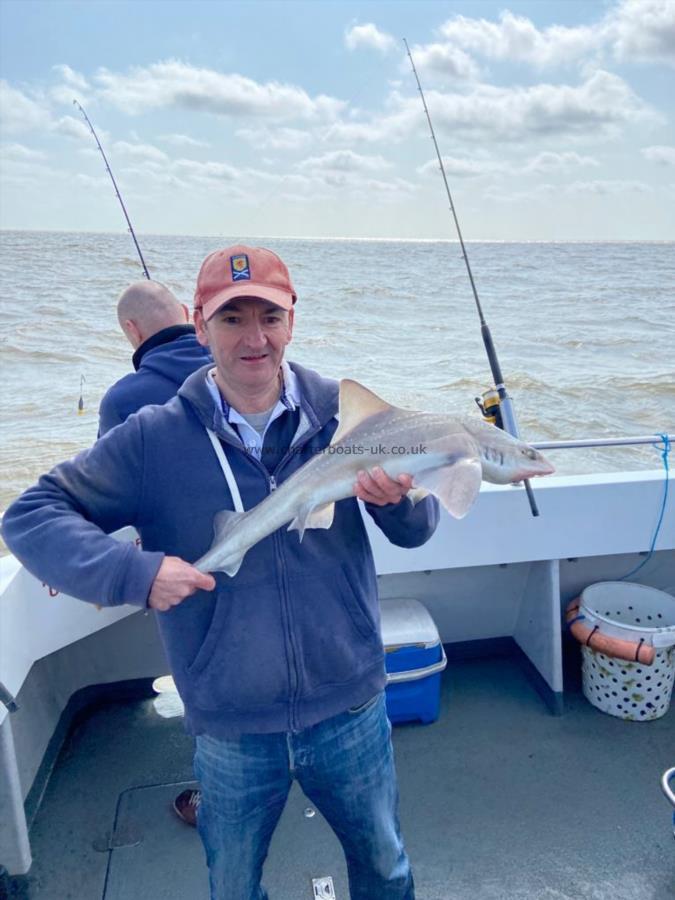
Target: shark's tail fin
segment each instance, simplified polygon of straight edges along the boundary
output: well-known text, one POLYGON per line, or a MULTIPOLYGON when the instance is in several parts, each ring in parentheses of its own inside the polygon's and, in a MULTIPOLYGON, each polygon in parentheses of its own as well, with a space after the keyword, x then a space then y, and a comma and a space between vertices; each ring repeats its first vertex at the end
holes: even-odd
POLYGON ((222 571, 231 577, 237 574, 246 551, 234 551, 230 554, 227 553, 227 544, 241 520, 246 516, 246 512, 236 512, 228 510, 222 510, 214 516, 214 539, 208 552, 193 565, 202 572, 222 571))

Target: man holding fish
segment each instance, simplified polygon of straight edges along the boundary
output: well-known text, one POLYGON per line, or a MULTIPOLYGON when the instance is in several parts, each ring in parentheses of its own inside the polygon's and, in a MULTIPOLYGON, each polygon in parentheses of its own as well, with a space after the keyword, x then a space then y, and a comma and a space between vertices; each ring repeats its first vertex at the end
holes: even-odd
POLYGON ((6 543, 28 569, 55 588, 95 604, 131 604, 157 609, 160 629, 185 712, 186 728, 196 738, 195 771, 203 792, 196 822, 205 847, 213 900, 265 900, 261 868, 294 777, 333 828, 345 851, 352 900, 413 900, 413 877, 399 831, 397 786, 383 692, 385 677, 374 564, 357 497, 392 543, 411 548, 428 540, 438 521, 437 497, 454 516, 464 515, 477 495, 481 477, 505 482, 552 471, 536 451, 485 424, 395 409, 355 382, 335 383, 283 358, 293 330, 296 295, 285 264, 269 250, 238 245, 211 253, 201 266, 195 296, 195 334, 216 361, 192 374, 168 404, 143 408, 73 460, 56 467, 8 509, 3 526, 6 543), (113 540, 107 533, 134 524, 142 539, 142 549, 113 540))

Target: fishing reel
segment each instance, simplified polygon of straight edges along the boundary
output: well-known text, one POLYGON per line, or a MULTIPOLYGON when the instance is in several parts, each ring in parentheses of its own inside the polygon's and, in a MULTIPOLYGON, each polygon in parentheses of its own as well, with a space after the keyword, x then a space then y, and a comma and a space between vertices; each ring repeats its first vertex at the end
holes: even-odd
POLYGON ((495 389, 490 389, 482 393, 482 397, 476 397, 475 400, 485 421, 501 429, 504 428, 501 411, 499 392, 495 389))

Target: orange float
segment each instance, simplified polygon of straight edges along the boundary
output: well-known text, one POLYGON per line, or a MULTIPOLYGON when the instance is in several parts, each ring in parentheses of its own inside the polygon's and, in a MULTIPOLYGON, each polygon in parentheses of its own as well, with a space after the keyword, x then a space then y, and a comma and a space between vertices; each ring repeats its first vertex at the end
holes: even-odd
POLYGON ((598 626, 591 627, 585 623, 585 618, 580 613, 581 597, 576 597, 568 604, 565 614, 565 619, 568 627, 573 636, 582 644, 607 656, 640 663, 648 666, 653 664, 655 657, 655 651, 654 647, 641 641, 631 641, 605 635, 598 630, 598 626))

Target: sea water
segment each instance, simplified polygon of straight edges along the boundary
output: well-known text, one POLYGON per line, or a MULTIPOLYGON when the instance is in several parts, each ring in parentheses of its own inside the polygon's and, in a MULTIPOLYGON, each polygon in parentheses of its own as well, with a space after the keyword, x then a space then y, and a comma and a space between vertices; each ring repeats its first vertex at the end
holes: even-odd
MULTIPOLYGON (((470 242, 467 251, 484 315, 489 325, 523 437, 532 441, 637 435, 675 431, 675 242, 636 243, 470 242)), ((169 286, 181 300, 191 306, 197 270, 208 252, 240 240, 274 249, 287 263, 299 297, 289 358, 335 378, 358 379, 395 406, 478 416, 474 398, 492 384, 471 287, 459 245, 452 241, 419 241, 138 235, 151 276, 169 286)), ((0 509, 51 466, 85 448, 96 439, 98 403, 108 386, 131 369, 131 350, 116 324, 116 298, 125 285, 144 276, 128 234, 0 232, 0 283, 2 302, 0 420, 2 424, 2 477, 0 509), (85 409, 77 414, 80 395, 85 409)), ((650 446, 634 449, 553 450, 548 454, 561 474, 660 468, 659 451, 650 446)))

